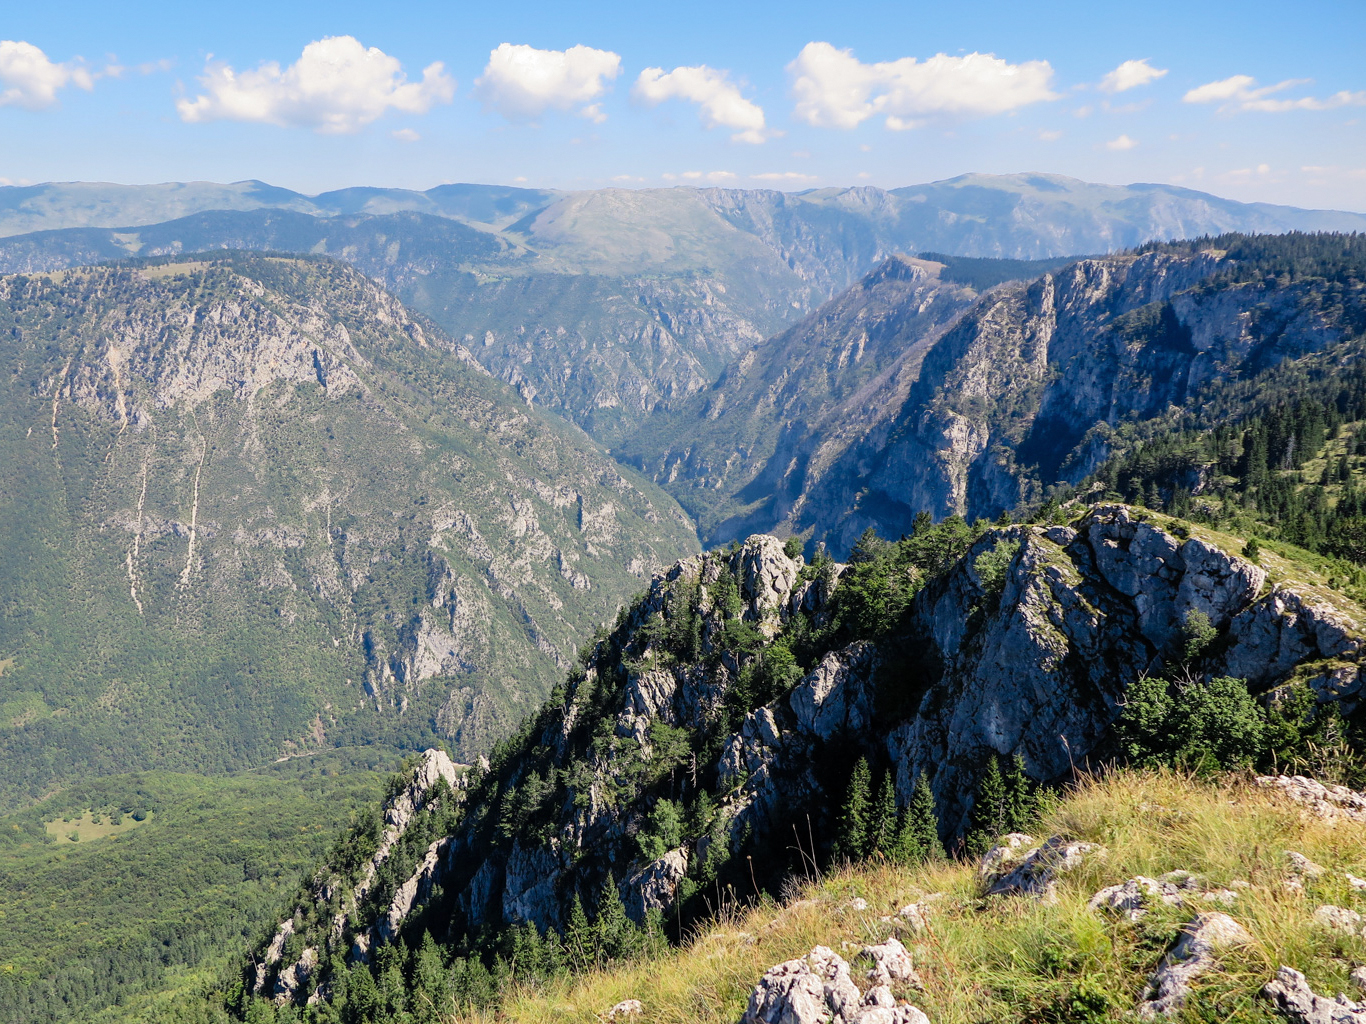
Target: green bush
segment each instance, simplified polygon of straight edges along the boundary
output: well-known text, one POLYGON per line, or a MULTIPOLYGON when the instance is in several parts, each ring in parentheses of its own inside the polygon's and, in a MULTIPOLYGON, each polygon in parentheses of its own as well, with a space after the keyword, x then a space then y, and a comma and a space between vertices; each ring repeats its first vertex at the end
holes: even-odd
POLYGON ((1019 548, 1017 541, 1002 538, 991 549, 977 556, 973 563, 973 568, 986 595, 994 597, 999 595, 1004 588, 1010 566, 1019 548))
POLYGON ((1202 772, 1250 766, 1264 761, 1269 752, 1267 711, 1248 693, 1245 681, 1228 677, 1217 677, 1205 682, 1190 678, 1174 686, 1157 677, 1142 677, 1129 689, 1116 730, 1123 755, 1132 763, 1148 766, 1175 765, 1202 772))

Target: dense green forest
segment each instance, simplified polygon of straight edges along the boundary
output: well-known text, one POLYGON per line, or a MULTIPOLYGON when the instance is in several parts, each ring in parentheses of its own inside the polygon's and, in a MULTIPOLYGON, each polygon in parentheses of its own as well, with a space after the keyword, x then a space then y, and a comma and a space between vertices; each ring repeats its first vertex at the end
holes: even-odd
POLYGON ((212 1017, 221 1000, 208 996, 245 943, 256 938, 259 925, 355 816, 369 816, 397 757, 372 748, 326 752, 257 770, 216 777, 157 772, 109 776, 73 786, 28 809, 0 820, 0 1020, 9 1024, 128 1019, 183 1020, 194 1006, 212 1017))

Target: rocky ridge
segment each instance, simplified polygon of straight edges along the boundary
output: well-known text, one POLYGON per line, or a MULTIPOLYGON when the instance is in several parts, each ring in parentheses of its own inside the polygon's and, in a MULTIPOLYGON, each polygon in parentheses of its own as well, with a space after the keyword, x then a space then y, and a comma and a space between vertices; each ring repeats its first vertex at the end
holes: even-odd
POLYGON ((1346 287, 1311 274, 1295 278, 1270 271, 1274 244, 1236 238, 1223 241, 1242 255, 1194 244, 1083 260, 1031 282, 996 287, 950 323, 937 323, 916 305, 890 306, 878 331, 907 348, 900 357, 871 350, 873 367, 891 367, 861 391, 807 419, 800 400, 775 407, 757 385, 776 387, 782 376, 768 369, 742 391, 755 363, 763 357, 780 367, 841 352, 840 341, 863 331, 863 293, 877 288, 878 272, 817 312, 803 326, 765 344, 728 369, 708 397, 717 402, 737 380, 746 400, 727 419, 752 420, 751 407, 773 420, 764 427, 781 438, 728 458, 711 440, 710 408, 699 395, 684 414, 666 417, 622 446, 622 455, 698 510, 708 538, 721 541, 755 529, 810 537, 845 553, 869 525, 891 538, 909 532, 918 512, 988 518, 1042 498, 1045 487, 1079 483, 1111 454, 1124 429, 1199 403, 1201 395, 1284 362, 1312 355, 1359 334, 1366 305, 1359 269, 1350 270, 1346 287), (795 355, 782 341, 803 342, 795 355))
MULTIPOLYGON (((929 780, 946 833, 956 835, 970 810, 972 779, 986 754, 1019 755, 1034 779, 1070 778, 1072 765, 1107 756, 1110 729, 1126 686, 1171 654, 1187 611, 1203 611, 1226 639, 1203 669, 1213 675, 1244 667, 1255 692, 1269 693, 1291 676, 1348 711, 1356 699, 1362 623, 1344 608, 1288 583, 1268 584, 1267 572, 1201 537, 1177 538, 1149 515, 1120 506, 1096 506, 1065 527, 1017 526, 989 530, 946 570, 917 591, 902 619, 903 642, 860 640, 830 649, 777 696, 734 718, 735 696, 754 684, 758 654, 736 655, 738 630, 781 639, 838 614, 845 566, 808 567, 772 537, 756 536, 729 551, 696 556, 654 577, 649 590, 596 646, 565 688, 472 785, 459 825, 432 847, 407 879, 416 892, 439 884, 444 896, 421 911, 423 926, 444 928, 448 941, 524 921, 559 930, 571 896, 589 901, 611 875, 631 915, 677 908, 711 863, 801 826, 829 836, 844 777, 831 768, 861 750, 895 769, 897 793, 908 795, 921 775, 929 780), (653 805, 676 794, 684 804, 693 785, 714 794, 715 807, 656 860, 640 855, 653 805), (976 568, 983 553, 1010 552, 1003 580, 988 586, 976 568)), ((995 854, 986 889, 1048 897, 1055 877, 1104 853, 1086 844, 1035 844, 1020 836, 1015 850, 995 854)), ((923 927, 933 916, 928 903, 907 907, 906 928, 923 927)), ((1188 899, 1226 901, 1225 894, 1200 892, 1188 899)), ((344 936, 338 947, 367 952, 344 936)))

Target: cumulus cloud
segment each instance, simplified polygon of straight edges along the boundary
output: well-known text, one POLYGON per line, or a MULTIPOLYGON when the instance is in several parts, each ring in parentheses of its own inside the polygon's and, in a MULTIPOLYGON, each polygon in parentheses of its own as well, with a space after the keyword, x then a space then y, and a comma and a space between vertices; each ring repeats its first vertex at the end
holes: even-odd
POLYGON ((514 120, 535 117, 550 109, 567 110, 577 107, 580 115, 599 123, 606 118, 595 100, 607 91, 609 82, 621 74, 621 57, 615 53, 579 45, 564 50, 542 50, 526 45, 503 43, 491 52, 483 74, 475 83, 477 91, 487 106, 514 120))
POLYGON ((941 53, 922 61, 909 56, 895 61, 867 64, 856 59, 851 50, 840 50, 826 42, 810 42, 788 66, 798 118, 814 126, 852 129, 870 117, 883 116, 887 127, 897 131, 917 126, 917 118, 938 115, 990 115, 1011 111, 1030 104, 1058 98, 1050 89, 1053 70, 1046 60, 1012 64, 990 54, 973 53, 959 57, 941 53))
POLYGON ((1137 147, 1139 143, 1126 134, 1121 134, 1120 136, 1105 143, 1105 148, 1112 151, 1125 151, 1137 147))
POLYGON ((199 81, 206 92, 192 99, 182 97, 175 106, 185 122, 232 120, 311 128, 321 133, 338 134, 354 132, 391 110, 414 114, 426 113, 437 102, 450 102, 457 86, 438 61, 423 69, 422 82, 408 82, 397 59, 376 48, 366 48, 352 36, 336 36, 308 43, 297 62, 282 70, 278 62, 263 62, 257 69, 238 72, 224 62, 210 62, 199 81))
POLYGON ((421 135, 416 131, 410 128, 404 128, 393 131, 391 134, 393 138, 399 141, 409 143, 420 141, 421 135))
POLYGON ((68 86, 74 86, 87 91, 92 90, 95 76, 79 61, 57 63, 50 60, 40 48, 27 42, 0 39, 0 106, 17 106, 35 110, 51 106, 56 103, 58 90, 68 86))
POLYGON ((1100 90, 1109 93, 1118 93, 1149 84, 1153 81, 1166 75, 1169 70, 1153 68, 1148 62, 1148 58, 1137 60, 1127 60, 1104 76, 1098 86, 1100 90))
POLYGON ((1188 91, 1183 98, 1184 102, 1198 104, 1219 102, 1221 111, 1285 112, 1295 110, 1326 110, 1346 106, 1366 106, 1366 91, 1355 92, 1341 91, 1323 99, 1310 96, 1295 98, 1271 98, 1276 94, 1297 86, 1309 84, 1310 79, 1291 79, 1269 86, 1258 87, 1254 78, 1246 75, 1235 75, 1225 79, 1214 81, 1188 91))
POLYGON ((667 73, 660 67, 647 68, 640 74, 632 91, 634 97, 652 106, 670 99, 681 99, 700 105, 699 116, 707 128, 719 126, 734 129, 731 138, 736 141, 758 144, 766 140, 764 111, 756 104, 744 98, 736 84, 730 81, 727 72, 701 65, 676 68, 667 73))
POLYGON ((798 172, 770 172, 754 174, 749 177, 755 180, 762 181, 800 183, 814 182, 818 180, 817 176, 798 172))

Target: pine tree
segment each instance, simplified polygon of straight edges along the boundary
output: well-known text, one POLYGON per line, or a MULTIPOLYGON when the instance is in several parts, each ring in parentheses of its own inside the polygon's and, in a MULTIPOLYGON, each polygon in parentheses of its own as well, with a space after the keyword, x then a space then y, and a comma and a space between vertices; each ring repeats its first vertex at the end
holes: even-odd
POLYGON ((597 960, 593 930, 588 920, 578 893, 574 892, 564 934, 564 945, 571 969, 576 972, 586 971, 597 960))
POLYGON ((1022 832, 1031 825, 1038 809, 1038 795, 1034 782, 1026 773, 1023 757, 1017 753, 1012 759, 1004 779, 1006 790, 1004 822, 1002 832, 1022 832))
POLYGON ((870 856, 875 853, 890 856, 893 852, 898 830, 898 819, 895 794, 895 784, 893 771, 884 772, 873 809, 871 822, 865 854, 870 856))
POLYGON ((969 829, 965 839, 967 851, 971 856, 980 857, 990 849, 994 840, 1005 832, 1007 809, 1007 791, 1004 778, 1000 769, 999 756, 993 751, 987 762, 985 770, 976 790, 974 801, 969 818, 969 829))
POLYGON ((945 855, 939 836, 939 825, 932 794, 923 771, 917 779, 910 802, 903 812, 895 846, 894 859, 901 863, 911 864, 930 859, 941 858, 945 855))
POLYGON ((866 758, 861 757, 855 767, 848 789, 835 846, 835 858, 851 861, 859 859, 867 847, 869 828, 871 773, 866 758))
POLYGON ((595 928, 597 941, 596 945, 601 960, 608 961, 628 958, 635 952, 638 936, 636 928, 627 917, 613 875, 609 871, 602 894, 599 898, 595 928))
POLYGON ((447 1001, 447 974, 440 946, 435 942, 430 931, 426 931, 419 949, 415 955, 413 971, 413 1004, 415 1008, 433 1011, 444 1007, 447 1001))

